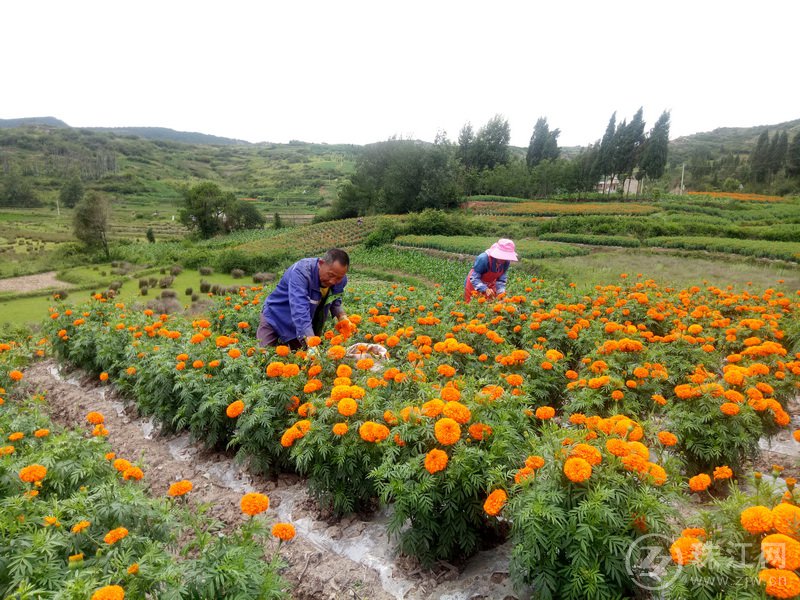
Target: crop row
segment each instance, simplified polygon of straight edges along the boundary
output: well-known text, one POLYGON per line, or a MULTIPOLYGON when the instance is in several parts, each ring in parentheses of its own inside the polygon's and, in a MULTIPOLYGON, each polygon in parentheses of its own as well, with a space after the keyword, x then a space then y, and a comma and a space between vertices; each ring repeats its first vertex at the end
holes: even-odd
MULTIPOLYGON (((498 239, 491 237, 471 236, 405 235, 396 238, 395 243, 401 246, 424 248, 431 248, 450 252, 477 255, 488 249, 498 239)), ((551 243, 534 240, 523 239, 516 241, 516 249, 519 256, 523 258, 543 258, 573 256, 588 253, 586 249, 559 243, 551 243)))
POLYGON ((633 202, 609 202, 605 203, 593 202, 567 202, 561 203, 541 201, 514 202, 510 203, 502 202, 494 202, 477 201, 468 203, 464 206, 468 211, 479 214, 494 214, 518 216, 545 216, 595 214, 613 215, 648 214, 660 211, 657 206, 650 204, 644 204, 633 202))

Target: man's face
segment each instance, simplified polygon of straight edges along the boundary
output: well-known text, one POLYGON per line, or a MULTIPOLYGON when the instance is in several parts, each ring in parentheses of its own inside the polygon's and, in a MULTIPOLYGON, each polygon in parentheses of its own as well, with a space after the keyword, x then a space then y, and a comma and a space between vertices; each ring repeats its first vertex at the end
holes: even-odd
POLYGON ((349 269, 338 262, 327 263, 320 259, 319 264, 319 276, 321 287, 331 287, 341 282, 349 269))

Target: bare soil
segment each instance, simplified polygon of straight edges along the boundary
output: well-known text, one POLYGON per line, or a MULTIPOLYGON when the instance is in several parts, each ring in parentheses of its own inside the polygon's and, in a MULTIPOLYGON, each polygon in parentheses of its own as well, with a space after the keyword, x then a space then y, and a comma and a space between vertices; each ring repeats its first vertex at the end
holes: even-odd
POLYGON ((0 292, 9 292, 22 293, 40 290, 56 288, 72 288, 72 284, 58 280, 55 271, 40 273, 33 275, 15 277, 0 279, 0 292))
POLYGON ((23 393, 44 393, 50 417, 59 425, 79 429, 87 427, 84 416, 91 411, 99 411, 105 416, 111 445, 117 456, 141 463, 146 477, 142 480, 153 496, 164 496, 171 483, 183 479, 192 480, 194 488, 187 498, 189 505, 208 504, 212 515, 231 527, 243 522, 244 518, 239 508, 240 496, 252 490, 270 496, 271 505, 266 514, 273 522, 293 522, 298 535, 280 550, 287 565, 282 574, 292 587, 292 597, 301 600, 322 599, 421 600, 444 598, 451 600, 515 599, 528 596, 514 595, 507 571, 509 548, 505 545, 480 553, 459 568, 443 563, 431 570, 423 570, 411 559, 397 556, 386 533, 386 510, 367 517, 353 516, 334 522, 319 511, 315 502, 307 493, 304 479, 294 474, 266 477, 253 475, 237 464, 231 454, 206 450, 184 434, 160 434, 158 425, 138 415, 135 405, 117 394, 113 386, 103 385, 82 371, 60 372, 56 361, 48 360, 33 364, 25 373, 23 393))

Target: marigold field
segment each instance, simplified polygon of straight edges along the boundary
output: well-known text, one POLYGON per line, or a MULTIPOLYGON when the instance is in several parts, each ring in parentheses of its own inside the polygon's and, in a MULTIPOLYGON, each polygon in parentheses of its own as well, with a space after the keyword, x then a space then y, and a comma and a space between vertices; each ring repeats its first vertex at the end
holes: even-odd
MULTIPOLYGON (((97 296, 84 304, 53 302, 42 339, 1 345, 0 385, 10 390, 38 349, 95 374, 100 385, 115 385, 169 429, 186 430, 211 447, 232 449, 256 471, 299 471, 319 504, 340 515, 391 505, 389 533, 399 552, 413 557, 425 568, 439 561, 458 562, 497 541, 511 541, 510 577, 535 598, 597 599, 652 596, 663 598, 792 598, 800 593, 800 513, 793 475, 797 465, 776 465, 768 472, 753 472, 760 439, 791 430, 800 380, 800 296, 796 290, 705 287, 673 289, 635 274, 583 292, 517 274, 500 300, 463 302, 459 286, 349 285, 343 302, 355 330, 326 330, 313 357, 286 347, 259 349, 254 336, 267 289, 250 285, 218 301, 203 318, 160 314, 97 296), (669 564, 645 574, 630 567, 647 561, 649 549, 636 541, 648 535, 660 541, 669 564), (381 344, 391 357, 345 356, 353 344, 381 344)), ((52 557, 31 559, 31 573, 40 563, 69 574, 71 554, 104 548, 91 574, 80 579, 83 592, 116 585, 141 598, 128 568, 146 549, 132 546, 121 556, 115 546, 144 535, 142 519, 136 535, 84 547, 71 542, 66 530, 80 520, 75 485, 58 455, 38 451, 35 431, 46 424, 19 407, 1 423, 8 450, 0 450, 0 492, 4 543, 24 527, 33 547, 54 534, 48 516, 61 523, 52 557)), ((87 469, 110 474, 124 490, 135 489, 138 472, 91 458, 101 452, 106 433, 95 417, 82 437, 87 469)), ((0 554, 0 587, 9 594, 27 583, 9 567, 13 554, 0 554)), ((255 524, 269 504, 268 498, 243 498, 242 509, 255 524)), ((109 518, 96 535, 120 536, 110 524, 132 530, 138 524, 109 518)), ((157 585, 191 588, 191 575, 176 575, 157 585)), ((177 503, 192 487, 189 481, 175 487, 164 502, 177 503)), ((281 542, 294 535, 289 523, 271 532, 281 542)), ((236 542, 251 548, 253 536, 245 529, 236 542)))

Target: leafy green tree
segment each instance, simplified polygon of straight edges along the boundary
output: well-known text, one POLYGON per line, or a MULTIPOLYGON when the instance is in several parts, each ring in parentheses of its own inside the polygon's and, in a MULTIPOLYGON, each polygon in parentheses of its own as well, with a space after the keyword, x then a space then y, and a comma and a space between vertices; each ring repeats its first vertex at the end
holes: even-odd
POLYGON ((639 163, 640 168, 646 177, 651 180, 656 180, 662 177, 667 163, 669 138, 670 120, 670 112, 665 110, 658 119, 649 133, 643 149, 639 163))
POLYGON ((413 141, 394 139, 368 146, 357 164, 356 171, 349 184, 343 187, 329 214, 331 218, 343 218, 378 213, 394 214, 421 211, 425 208, 454 208, 458 206, 461 190, 457 179, 459 170, 450 144, 425 145, 413 141))
POLYGON ((224 191, 216 184, 212 182, 203 182, 185 190, 183 194, 184 206, 180 211, 180 221, 191 231, 197 231, 202 239, 207 239, 225 231, 225 220, 227 211, 234 205, 236 199, 233 193, 224 191))
POLYGON ((800 131, 794 135, 791 144, 788 148, 787 157, 787 175, 791 177, 800 177, 800 131))
POLYGON ((559 157, 560 151, 557 143, 557 139, 560 134, 560 130, 556 129, 550 132, 546 117, 540 117, 535 124, 532 136, 529 145, 526 157, 526 164, 531 168, 536 166, 544 160, 553 160, 559 157))
POLYGON ((73 217, 73 227, 74 235, 89 248, 102 248, 106 257, 110 257, 108 238, 109 227, 110 205, 106 197, 94 192, 89 194, 76 205, 73 217))
POLYGON ((280 214, 276 211, 273 216, 273 228, 276 229, 280 229, 283 227, 283 223, 280 214))
POLYGON ((487 124, 478 131, 474 143, 475 151, 474 166, 479 169, 492 169, 499 165, 507 164, 509 157, 510 127, 507 120, 496 114, 487 124))
POLYGON ((230 201, 226 208, 226 213, 223 220, 223 228, 226 233, 237 230, 252 229, 256 229, 263 228, 266 222, 265 218, 255 205, 246 201, 234 199, 230 201))
POLYGON ((11 170, 3 179, 3 186, 0 192, 0 205, 27 208, 33 208, 42 206, 42 202, 37 197, 29 181, 23 177, 20 173, 15 170, 11 170))
POLYGON ((63 185, 60 191, 59 198, 62 205, 68 208, 73 208, 83 199, 84 193, 84 187, 80 178, 76 175, 69 178, 63 185))
POLYGON ((459 161, 467 168, 474 167, 475 135, 471 123, 467 122, 462 128, 459 134, 458 141, 458 147, 456 155, 459 161))

